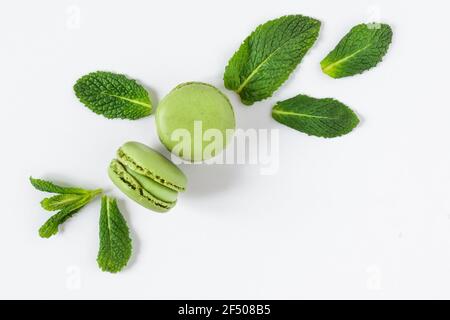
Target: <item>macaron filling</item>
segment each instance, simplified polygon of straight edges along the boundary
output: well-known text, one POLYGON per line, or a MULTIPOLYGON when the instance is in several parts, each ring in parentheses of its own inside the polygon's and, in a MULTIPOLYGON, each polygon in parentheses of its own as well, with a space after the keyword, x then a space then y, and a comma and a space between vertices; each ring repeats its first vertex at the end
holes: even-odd
POLYGON ((129 174, 140 184, 143 189, 148 191, 157 198, 165 202, 172 203, 177 201, 178 192, 171 189, 147 177, 142 175, 128 167, 124 167, 128 174, 129 174))
POLYGON ((166 187, 175 191, 184 191, 185 189, 184 187, 176 185, 158 175, 155 174, 149 170, 140 165, 137 161, 128 156, 120 147, 117 152, 117 156, 119 161, 127 168, 131 169, 136 173, 149 178, 150 179, 156 181, 160 184, 166 187))
MULTIPOLYGON (((113 174, 122 181, 124 185, 132 192, 136 192, 147 201, 151 202, 152 204, 165 210, 172 208, 176 204, 176 200, 171 202, 167 202, 159 198, 155 195, 142 186, 133 176, 127 170, 127 168, 118 161, 114 159, 110 165, 110 175, 113 174)), ((171 198, 166 195, 162 197, 167 199, 171 198)))

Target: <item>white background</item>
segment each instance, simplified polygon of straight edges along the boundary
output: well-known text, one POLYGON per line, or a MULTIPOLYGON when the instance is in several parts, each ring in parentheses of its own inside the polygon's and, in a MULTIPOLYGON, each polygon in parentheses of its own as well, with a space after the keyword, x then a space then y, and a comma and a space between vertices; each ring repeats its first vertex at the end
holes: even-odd
POLYGON ((80 1, 14 1, 2 1, 0 7, 1 169, 0 298, 182 298, 364 298, 450 298, 450 170, 448 82, 450 51, 448 1, 337 1, 333 0, 175 1, 80 1), (177 206, 167 215, 156 214, 133 203, 113 187, 105 171, 117 148, 127 140, 138 140, 160 150, 153 116, 136 121, 108 120, 89 111, 78 102, 71 87, 79 77, 94 70, 109 70, 126 74, 146 84, 156 102, 181 81, 205 81, 222 88, 234 103, 238 127, 279 129, 279 171, 273 176, 261 176, 259 165, 197 166, 182 165, 189 179, 189 190, 181 195, 177 206), (282 15, 298 13, 322 20, 320 39, 285 85, 272 98, 249 107, 242 106, 234 93, 224 90, 222 78, 225 65, 242 40, 259 24, 282 15), (94 202, 65 224, 61 233, 50 239, 39 239, 37 229, 51 215, 38 206, 45 194, 33 189, 28 182, 29 175, 87 187, 101 187, 121 200, 121 208, 133 232, 134 254, 128 267, 118 275, 102 273, 97 266, 99 200, 94 202), (353 108, 362 119, 361 125, 346 137, 329 140, 310 137, 278 124, 269 117, 272 104, 300 93, 318 97, 335 97, 353 108), (319 62, 353 25, 377 19, 393 25, 394 41, 384 61, 376 68, 360 76, 335 81, 320 72, 319 62))

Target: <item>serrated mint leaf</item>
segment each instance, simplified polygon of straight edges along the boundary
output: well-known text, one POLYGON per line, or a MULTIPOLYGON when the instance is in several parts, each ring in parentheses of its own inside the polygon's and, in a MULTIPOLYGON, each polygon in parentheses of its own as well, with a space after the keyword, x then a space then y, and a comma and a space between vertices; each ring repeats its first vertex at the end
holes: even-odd
POLYGON ((230 60, 225 70, 224 79, 225 87, 239 94, 242 102, 247 105, 270 97, 287 79, 317 39, 320 29, 320 21, 300 15, 288 15, 265 23, 257 27, 251 35, 245 39, 239 49, 230 60))
POLYGON ((100 215, 99 230, 100 245, 97 260, 100 270, 115 273, 120 271, 127 265, 132 253, 132 241, 130 237, 130 233, 126 221, 117 206, 117 203, 115 199, 104 196, 103 195, 100 215))
POLYGON ((374 67, 380 62, 388 50, 392 39, 393 33, 391 27, 386 24, 381 24, 374 23, 370 24, 361 24, 353 27, 350 31, 326 57, 321 61, 321 67, 324 73, 334 78, 340 78, 350 76, 361 73, 374 67))
POLYGON ((46 192, 52 193, 67 194, 77 194, 84 195, 92 191, 89 190, 82 189, 80 188, 68 187, 64 187, 57 185, 50 181, 48 181, 41 179, 36 179, 32 177, 29 177, 30 181, 34 188, 41 191, 46 192))
POLYGON ((272 117, 277 121, 287 126, 310 135, 321 137, 330 138, 340 136, 350 132, 359 124, 359 119, 353 111, 341 102, 331 98, 318 99, 303 95, 299 95, 290 99, 277 103, 272 110, 272 117))
POLYGON ((79 79, 74 86, 74 90, 77 97, 83 104, 94 112, 110 119, 115 118, 128 119, 135 120, 150 115, 152 110, 152 105, 148 93, 145 88, 134 80, 127 78, 125 75, 101 71, 97 71, 84 76, 79 79))
POLYGON ((84 206, 90 201, 90 196, 84 196, 77 201, 63 208, 57 213, 52 216, 43 224, 39 230, 39 235, 43 238, 48 238, 56 234, 57 234, 60 225, 62 224, 80 210, 84 206))
POLYGON ((68 209, 62 210, 49 218, 41 227, 39 230, 39 233, 40 237, 45 238, 49 238, 54 235, 58 233, 59 227, 62 224, 80 210, 80 208, 78 209, 73 209, 72 211, 68 209))

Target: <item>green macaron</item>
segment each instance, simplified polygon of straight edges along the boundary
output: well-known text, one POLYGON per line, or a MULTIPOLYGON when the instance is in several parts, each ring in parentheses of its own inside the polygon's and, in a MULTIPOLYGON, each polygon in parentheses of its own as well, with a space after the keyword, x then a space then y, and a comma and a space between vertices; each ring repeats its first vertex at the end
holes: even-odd
POLYGON ((162 100, 157 108, 156 115, 156 121, 158 136, 167 149, 184 159, 195 162, 209 159, 219 154, 227 145, 232 138, 235 127, 235 118, 233 109, 231 103, 223 93, 213 86, 208 84, 196 82, 182 83, 174 89, 162 100))
POLYGON ((183 172, 172 162, 156 151, 141 143, 135 142, 127 142, 117 150, 117 159, 112 160, 108 170, 108 174, 113 183, 130 198, 145 207, 158 212, 165 212, 169 210, 176 204, 177 200, 178 192, 184 191, 187 183, 187 179, 183 172))

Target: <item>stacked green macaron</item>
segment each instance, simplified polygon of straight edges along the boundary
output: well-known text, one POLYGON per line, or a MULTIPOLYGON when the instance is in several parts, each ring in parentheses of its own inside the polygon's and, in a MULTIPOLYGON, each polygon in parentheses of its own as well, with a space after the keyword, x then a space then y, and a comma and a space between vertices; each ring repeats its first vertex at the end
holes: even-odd
POLYGON ((187 183, 187 179, 183 172, 172 162, 156 151, 141 143, 135 142, 127 142, 117 150, 117 158, 111 161, 108 172, 109 177, 116 186, 130 198, 146 208, 159 212, 165 212, 174 207, 177 201, 178 192, 184 191, 187 183))
POLYGON ((186 160, 196 162, 209 159, 218 155, 227 146, 233 135, 235 128, 235 118, 232 106, 228 98, 219 90, 213 86, 205 83, 195 82, 187 82, 179 85, 170 92, 160 103, 157 108, 156 115, 156 122, 158 135, 161 141, 169 151, 186 160), (180 149, 178 148, 182 142, 180 138, 187 138, 186 148, 180 149), (186 133, 188 137, 180 137, 181 133, 186 133))

